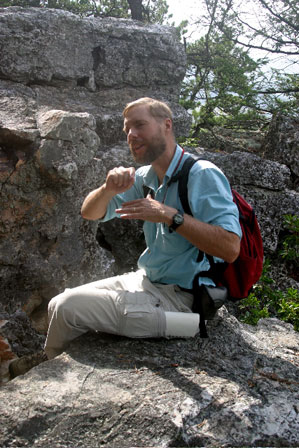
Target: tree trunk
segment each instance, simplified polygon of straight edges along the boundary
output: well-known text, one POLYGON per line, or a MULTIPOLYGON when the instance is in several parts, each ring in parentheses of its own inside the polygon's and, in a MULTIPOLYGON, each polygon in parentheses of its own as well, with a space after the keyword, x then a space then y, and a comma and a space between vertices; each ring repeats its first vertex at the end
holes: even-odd
POLYGON ((142 0, 128 0, 129 5, 131 12, 131 16, 133 20, 137 20, 142 21, 144 20, 143 15, 143 11, 142 0))

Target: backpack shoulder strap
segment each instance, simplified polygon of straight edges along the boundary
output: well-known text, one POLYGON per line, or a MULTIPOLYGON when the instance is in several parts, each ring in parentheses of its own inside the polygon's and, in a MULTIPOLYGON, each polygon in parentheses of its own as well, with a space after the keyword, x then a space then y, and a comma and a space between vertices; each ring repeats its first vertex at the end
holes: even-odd
POLYGON ((178 192, 183 208, 184 212, 192 216, 192 212, 189 205, 188 196, 188 180, 189 172, 194 164, 201 158, 197 157, 190 154, 184 162, 182 167, 180 171, 176 174, 169 180, 169 184, 178 181, 178 192))
MULTIPOLYGON (((185 160, 181 169, 177 174, 170 179, 170 183, 178 181, 178 192, 179 196, 184 212, 192 216, 193 216, 189 203, 188 198, 188 179, 189 173, 192 167, 197 161, 202 160, 207 160, 203 157, 190 154, 185 160)), ((217 280, 222 273, 227 267, 227 263, 215 263, 213 256, 206 254, 208 260, 210 265, 209 270, 200 272, 200 277, 210 277, 217 285, 217 280)), ((202 261, 204 254, 200 249, 199 251, 197 260, 198 262, 202 261)))

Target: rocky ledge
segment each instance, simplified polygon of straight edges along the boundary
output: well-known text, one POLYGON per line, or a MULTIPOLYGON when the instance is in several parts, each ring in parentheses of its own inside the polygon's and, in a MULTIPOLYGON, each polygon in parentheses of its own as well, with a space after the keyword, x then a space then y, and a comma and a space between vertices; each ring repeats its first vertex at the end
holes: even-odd
POLYGON ((209 339, 134 340, 97 334, 89 334, 74 341, 70 349, 57 358, 39 365, 23 376, 15 379, 1 389, 0 398, 2 405, 0 447, 32 446, 45 448, 60 447, 191 447, 299 447, 298 370, 298 350, 299 336, 290 325, 275 319, 262 319, 256 327, 241 324, 223 308, 216 319, 209 324, 209 339))

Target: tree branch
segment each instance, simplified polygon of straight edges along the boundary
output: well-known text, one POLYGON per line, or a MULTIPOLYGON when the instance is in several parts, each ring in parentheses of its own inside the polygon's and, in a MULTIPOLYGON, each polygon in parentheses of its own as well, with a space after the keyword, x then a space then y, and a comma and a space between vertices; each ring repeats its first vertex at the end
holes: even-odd
POLYGON ((261 45, 248 44, 239 40, 238 38, 234 38, 227 33, 224 29, 220 29, 227 38, 235 43, 243 46, 247 48, 263 50, 274 54, 283 54, 292 56, 293 55, 299 55, 299 50, 294 52, 280 49, 278 50, 267 47, 265 47, 261 45))
POLYGON ((288 25, 289 27, 295 29, 293 30, 299 31, 299 26, 296 26, 295 23, 291 22, 286 19, 281 15, 273 11, 270 7, 266 2, 265 0, 259 0, 259 1, 270 13, 273 16, 279 21, 281 21, 288 25))

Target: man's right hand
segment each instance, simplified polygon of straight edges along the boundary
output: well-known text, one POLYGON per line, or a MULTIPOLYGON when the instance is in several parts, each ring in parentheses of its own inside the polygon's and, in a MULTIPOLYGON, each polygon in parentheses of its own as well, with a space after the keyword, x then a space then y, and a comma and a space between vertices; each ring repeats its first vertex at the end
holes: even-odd
POLYGON ((126 168, 122 167, 117 167, 109 171, 106 178, 106 182, 103 187, 108 191, 114 195, 125 192, 133 186, 135 179, 135 167, 126 168))
POLYGON ((82 205, 81 212, 82 217, 89 220, 96 220, 104 217, 106 213, 107 207, 110 201, 115 195, 126 191, 133 186, 135 179, 135 169, 132 167, 128 168, 118 167, 109 171, 106 177, 106 182, 100 187, 88 194, 82 205))

